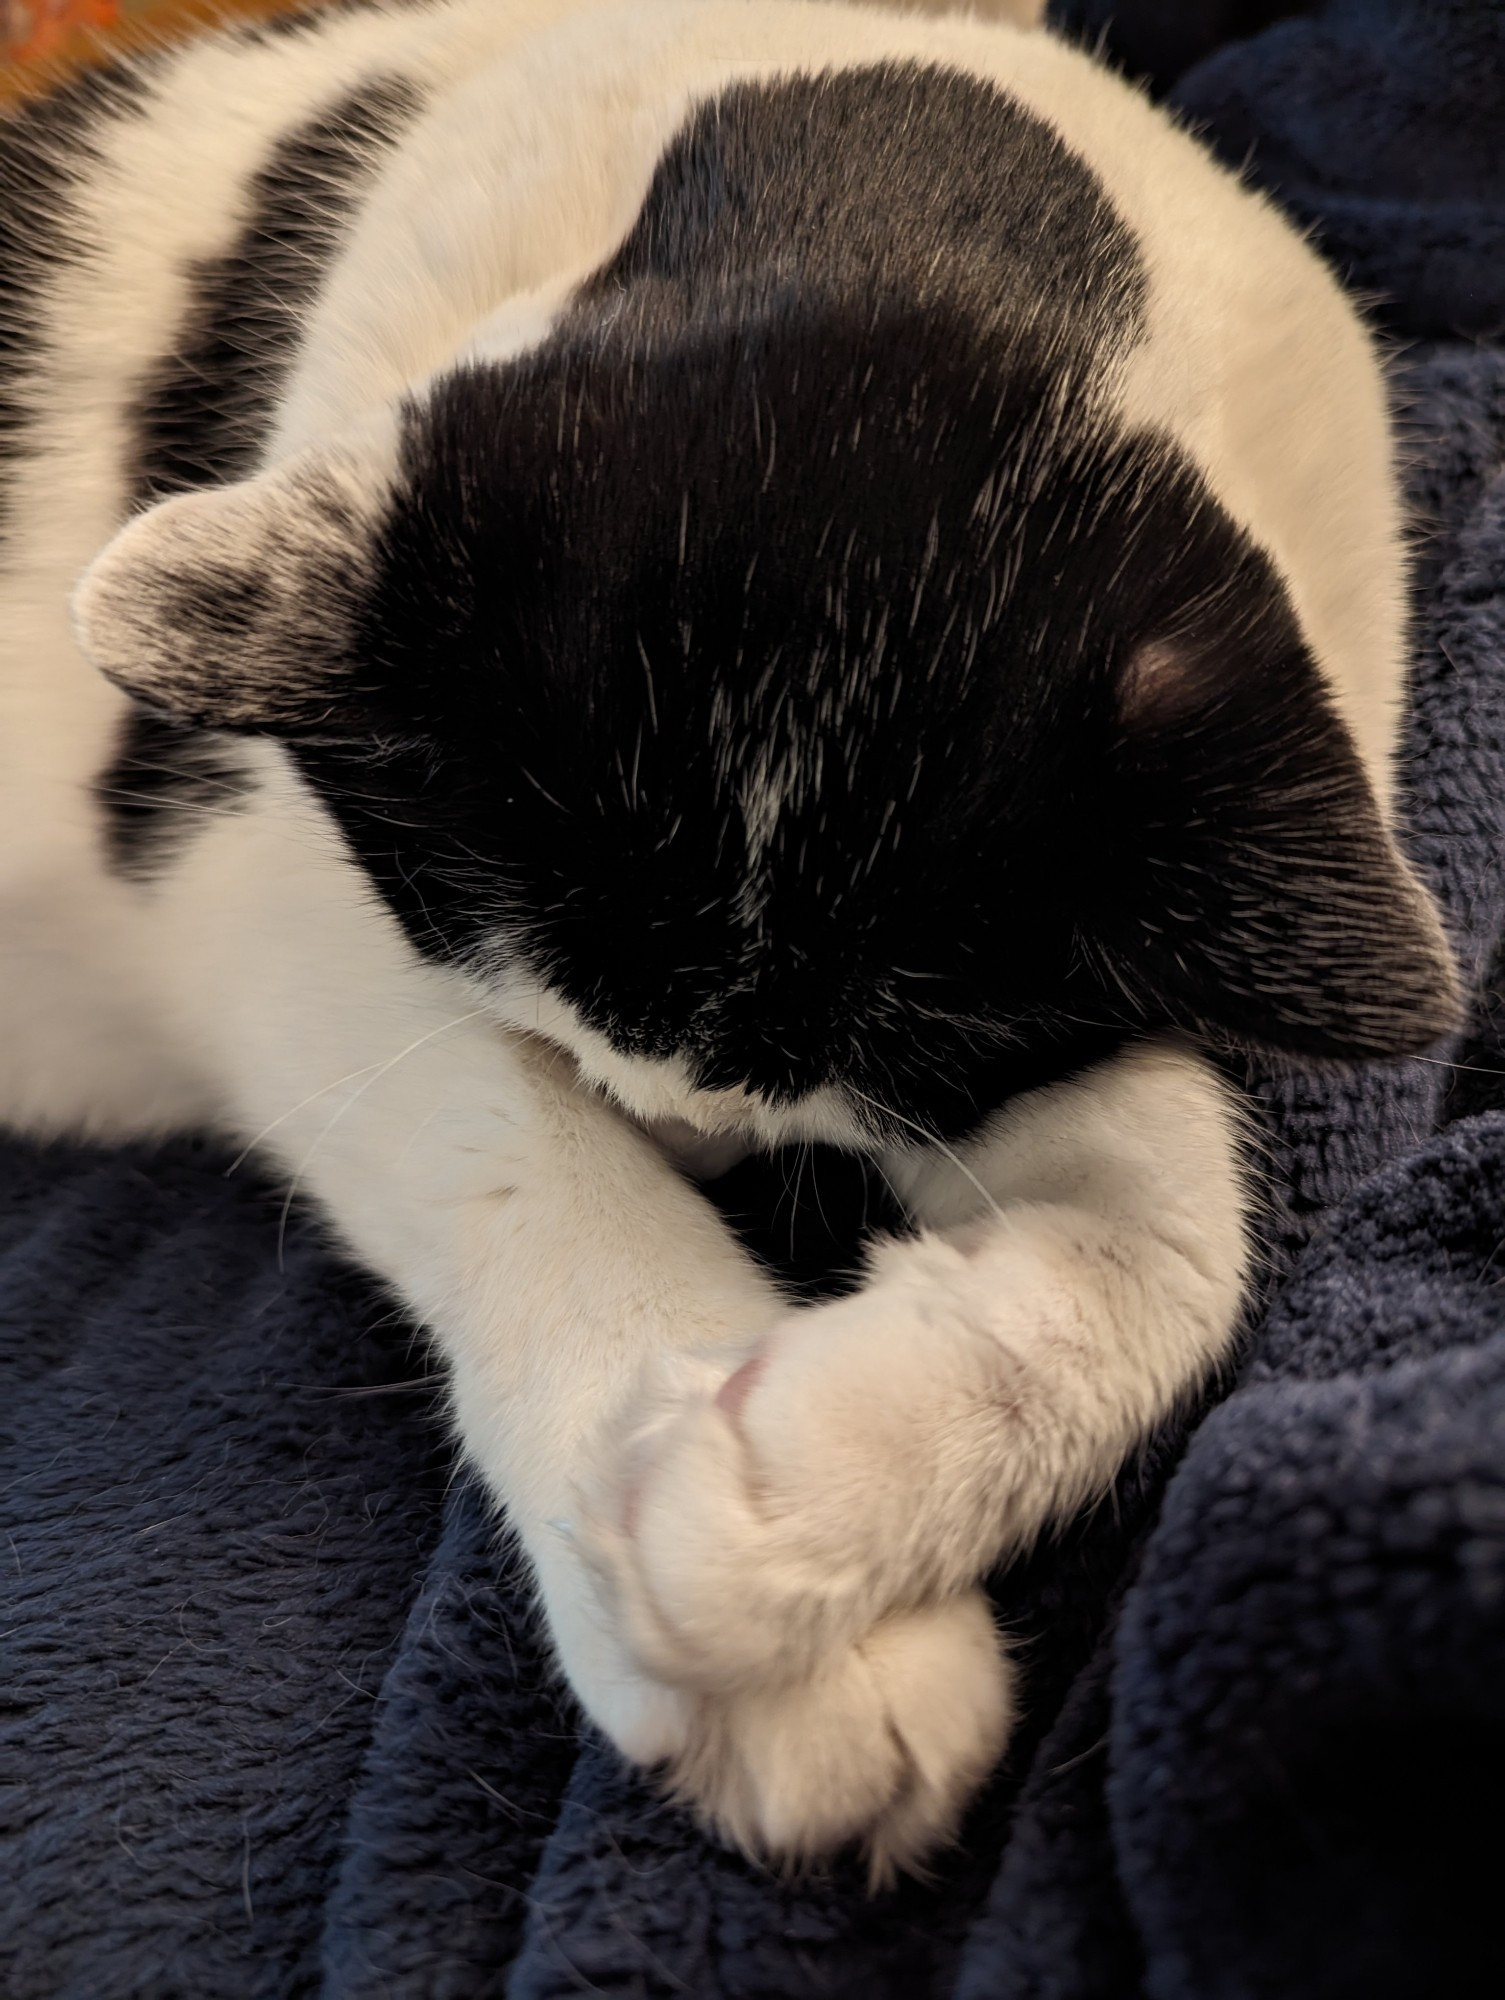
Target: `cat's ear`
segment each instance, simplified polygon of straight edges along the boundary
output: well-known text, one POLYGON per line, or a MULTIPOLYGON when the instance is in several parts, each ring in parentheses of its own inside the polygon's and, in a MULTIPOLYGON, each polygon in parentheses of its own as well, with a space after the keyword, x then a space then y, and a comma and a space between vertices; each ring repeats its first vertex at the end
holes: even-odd
POLYGON ((375 526, 387 487, 388 456, 375 438, 304 454, 257 478, 166 499, 131 521, 100 554, 74 591, 73 616, 82 650, 108 679, 146 704, 176 719, 213 728, 290 736, 347 739, 370 728, 370 716, 353 643, 369 575, 375 526))
POLYGON ((1277 587, 1255 614, 1204 616, 1131 648, 1118 675, 1115 813, 1124 815, 1124 859, 1111 876, 1100 931, 1114 975, 1160 1014, 1253 1045, 1322 1057, 1366 1058, 1422 1051, 1458 1022, 1460 1003, 1456 969, 1435 909, 1392 837, 1351 737, 1277 587))

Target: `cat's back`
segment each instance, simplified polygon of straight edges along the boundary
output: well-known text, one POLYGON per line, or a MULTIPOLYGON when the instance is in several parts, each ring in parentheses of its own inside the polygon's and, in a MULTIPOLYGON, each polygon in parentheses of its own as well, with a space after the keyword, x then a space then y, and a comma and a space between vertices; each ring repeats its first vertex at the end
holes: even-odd
MULTIPOLYGON (((274 444, 295 449, 444 362, 488 311, 517 346, 520 298, 551 311, 614 252, 661 190, 654 177, 684 123, 738 87, 764 86, 758 117, 740 116, 741 157, 700 155, 748 222, 761 195, 783 191, 806 153, 812 79, 886 67, 888 82, 853 91, 842 172, 826 175, 826 240, 789 238, 810 282, 843 237, 875 245, 889 285, 922 284, 938 216, 1005 312, 1027 322, 1042 294, 1099 295, 1113 227, 1128 230, 1144 307, 1119 356, 1144 348, 1133 389, 1139 413, 1196 422, 1212 381, 1194 336, 1196 314, 1215 296, 1233 305, 1270 292, 1269 261, 1290 263, 1288 233, 1199 155, 1135 92, 1051 36, 944 14, 772 0, 446 0, 423 6, 381 0, 215 35, 139 64, 89 76, 0 126, 0 267, 8 306, 3 352, 12 458, 44 445, 49 409, 99 416, 135 396, 169 348, 205 347, 210 326, 248 387, 287 389, 272 424, 274 444)), ((790 201, 762 202, 764 229, 791 221, 790 201)))
MULTIPOLYGON (((200 400, 250 404, 252 385, 274 391, 278 367, 291 359, 311 297, 379 160, 420 108, 428 79, 420 52, 439 26, 415 10, 372 6, 213 35, 176 49, 91 71, 0 118, 0 294, 5 300, 0 366, 4 421, 0 505, 38 525, 26 464, 47 455, 92 459, 102 425, 126 474, 128 503, 147 496, 168 468, 148 462, 171 448, 148 433, 187 421, 187 411, 166 412, 167 375, 194 360, 221 364, 198 371, 200 400)), ((196 467, 197 478, 230 476, 238 468, 227 450, 196 467)))

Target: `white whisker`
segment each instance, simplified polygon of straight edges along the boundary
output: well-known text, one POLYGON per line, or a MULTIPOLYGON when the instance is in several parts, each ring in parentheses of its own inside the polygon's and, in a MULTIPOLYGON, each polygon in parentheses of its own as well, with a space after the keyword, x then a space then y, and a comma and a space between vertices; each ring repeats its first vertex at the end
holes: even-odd
POLYGON ((995 1217, 1002 1219, 1004 1211, 996 1199, 955 1151, 937 1136, 926 1131, 924 1127, 849 1084, 850 1093, 873 1109, 883 1118, 890 1118, 910 1128, 952 1164, 982 1198, 987 1207, 995 1217))
MULTIPOLYGON (((261 1142, 282 1124, 319 1098, 374 1070, 377 1074, 369 1076, 369 1082, 374 1083, 381 1074, 428 1041, 449 1030, 487 1012, 485 1008, 479 1008, 450 1020, 421 1038, 383 1064, 368 1064, 346 1073, 311 1092, 266 1125, 248 1142, 224 1170, 224 1177, 228 1178, 236 1172, 261 1142)), ((358 1092, 347 1103, 354 1103, 362 1093, 358 1092)))
MULTIPOLYGON (((280 1211, 278 1237, 278 1268, 283 1269, 286 1230, 293 1202, 302 1179, 318 1150, 341 1119, 371 1088, 401 1062, 438 1037, 456 1027, 485 1014, 487 1009, 477 1008, 444 1023, 413 1041, 385 1062, 371 1069, 364 1082, 339 1106, 310 1146, 292 1176, 280 1211)), ((302 1102, 306 1104, 362 1074, 359 1070, 318 1091, 302 1102)), ((282 1117, 292 1116, 302 1106, 296 1106, 282 1117)))

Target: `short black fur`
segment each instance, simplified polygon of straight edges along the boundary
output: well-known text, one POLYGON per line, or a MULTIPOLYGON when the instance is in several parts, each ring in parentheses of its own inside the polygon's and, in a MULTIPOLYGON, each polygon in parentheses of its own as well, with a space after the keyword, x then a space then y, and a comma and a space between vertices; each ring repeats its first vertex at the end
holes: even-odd
POLYGON ((834 1082, 934 1130, 959 1132, 1000 1099, 1078 1067, 1144 1027, 1226 1031, 1320 1053, 1426 1036, 1447 978, 1431 935, 1405 941, 1413 904, 1275 574, 1173 449, 1117 433, 1094 399, 1101 348, 1135 339, 1145 290, 1131 241, 1087 171, 1029 114, 967 79, 887 67, 824 80, 735 90, 694 121, 663 162, 638 225, 547 349, 511 369, 456 374, 410 422, 404 482, 381 543, 355 674, 401 696, 377 705, 388 752, 375 768, 329 744, 299 754, 423 948, 474 957, 503 934, 624 1051, 687 1055, 704 1085, 749 1083, 777 1101, 834 1082), (1382 997, 1354 979, 1354 955, 1393 966, 1382 997), (394 841, 398 805, 423 831, 394 841))
POLYGON ((249 782, 244 757, 234 740, 138 707, 124 719, 113 759, 96 782, 95 793, 102 815, 102 829, 108 863, 122 877, 145 881, 152 879, 202 823, 204 815, 234 807, 247 793, 249 782))
POLYGON ((819 78, 734 88, 699 112, 664 154, 636 224, 617 253, 582 291, 583 310, 609 303, 659 337, 666 323, 723 323, 741 308, 758 318, 801 313, 833 301, 964 312, 978 332, 1024 332, 1034 348, 1082 359, 1102 345, 1130 346, 1142 326, 1146 283, 1132 238, 1094 175, 1037 116, 979 79, 936 67, 888 63, 819 78))
MULTIPOLYGON (((393 0, 305 0, 303 4, 270 14, 263 19, 238 23, 233 32, 247 42, 266 42, 319 34, 331 20, 355 14, 392 11, 393 0)), ((402 0, 402 4, 415 12, 430 4, 432 0, 402 0)))
MULTIPOLYGON (((301 320, 340 244, 353 209, 382 151, 394 143, 419 106, 417 91, 401 80, 376 78, 282 138, 248 186, 246 218, 231 251, 194 267, 191 296, 174 347, 155 365, 137 399, 131 420, 136 439, 133 504, 137 508, 192 487, 229 482, 250 470, 295 353, 301 320)), ((125 721, 116 754, 96 786, 109 865, 124 875, 147 880, 169 861, 181 838, 190 835, 205 813, 234 803, 245 789, 243 762, 227 739, 139 710, 125 721)))
POLYGON ((173 347, 156 363, 139 392, 131 419, 136 442, 132 503, 137 507, 196 486, 230 481, 250 471, 272 409, 295 356, 302 319, 344 237, 352 211, 383 150, 393 144, 419 107, 418 93, 400 79, 373 79, 279 140, 246 189, 244 224, 227 254, 200 262, 191 271, 191 294, 173 347))
MULTIPOLYGON (((986 762, 954 745, 915 786, 910 689, 865 654, 892 604, 911 619, 901 647, 941 679, 921 701, 955 704, 972 752, 1008 727, 970 668, 996 603, 957 606, 942 575, 916 578, 933 514, 955 561, 980 560, 1004 524, 999 425, 1022 450, 1055 426, 1051 400, 1064 376, 1086 390, 1099 347, 1135 338, 1144 288, 1131 240, 1094 179, 1040 121, 982 83, 948 72, 888 65, 818 80, 734 89, 696 116, 662 161, 637 225, 543 354, 512 371, 456 377, 411 426, 405 489, 384 537, 359 657, 434 710, 390 719, 399 734, 419 725, 424 748, 359 772, 337 747, 299 751, 412 931, 429 949, 473 951, 499 918, 495 874, 478 900, 475 855, 508 882, 507 922, 525 910, 528 948, 595 1025, 644 1055, 689 1051, 705 1084, 748 1082, 784 1100, 837 1077, 928 1125, 961 1130, 989 1104, 1103 1054, 1122 1038, 1124 1009, 1081 1015, 1068 988, 1080 967, 1069 915, 1017 882, 1006 921, 1028 968, 1000 1017, 970 881, 943 891, 933 871, 985 865, 968 843, 986 762), (752 923, 734 914, 749 895, 737 801, 772 748, 824 762, 818 796, 783 816, 766 872, 782 889, 752 923), (987 343, 1030 300, 1031 361, 1006 380, 987 367, 987 343), (415 846, 392 850, 390 821, 407 793, 447 804, 415 846), (889 850, 912 822, 940 822, 939 848, 905 866, 889 850), (821 609, 861 542, 851 601, 821 609), (907 808, 879 830, 870 810, 875 791, 907 808), (521 537, 504 568, 476 537, 521 537), (500 781, 489 751, 502 731, 515 777, 500 781), (450 754, 460 740, 481 751, 470 767, 450 754)), ((1070 767, 1071 743, 1058 739, 1033 774, 1046 789, 1070 767)), ((1017 798, 1010 820, 1028 826, 1037 801, 1017 798)))
POLYGON ((488 969, 520 960, 626 1054, 685 1057, 702 1086, 747 1084, 777 1103, 835 1084, 893 1128, 962 1133, 1004 1098, 1074 1070, 1141 1032, 1176 1028, 1329 1055, 1420 1047, 1448 1023, 1452 977, 1437 927, 1394 850, 1274 571, 1168 441, 1124 432, 1101 394, 1107 360, 1139 337, 1145 286, 1132 241, 1092 176, 1037 120, 986 87, 942 71, 888 67, 732 91, 692 120, 663 161, 635 230, 541 348, 511 364, 459 368, 407 412, 402 466, 385 522, 359 562, 371 585, 331 653, 265 708, 419 949, 488 969))

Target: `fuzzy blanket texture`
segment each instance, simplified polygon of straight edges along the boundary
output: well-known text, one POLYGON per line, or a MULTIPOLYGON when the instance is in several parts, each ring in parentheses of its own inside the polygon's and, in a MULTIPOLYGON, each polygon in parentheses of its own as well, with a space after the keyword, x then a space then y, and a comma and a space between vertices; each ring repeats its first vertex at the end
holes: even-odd
MULTIPOLYGON (((0 1142, 0 1987, 10 2000, 449 2000, 691 1996, 696 2000, 1359 2000, 1505 1992, 1491 1829, 1505 1780, 1505 351, 1505 16, 1497 0, 1343 0, 1258 28, 1204 52, 1208 11, 1190 1, 1062 8, 1089 35, 1112 13, 1124 59, 1151 29, 1160 87, 1301 216, 1403 344, 1398 370, 1418 527, 1416 678, 1407 767, 1412 848, 1440 892, 1479 999, 1471 1033, 1433 1059, 1342 1074, 1254 1072, 1275 1196, 1266 1285, 1237 1380, 1126 1472, 1113 1499, 994 1585, 1027 1669, 1029 1724, 934 1877, 870 1902, 854 1869, 784 1883, 711 1845, 584 1730, 550 1677, 526 1595, 468 1479, 455 1477, 432 1363, 414 1333, 296 1212, 280 1244, 280 1195, 195 1143, 121 1156, 0 1142), (1197 64, 1172 83, 1179 28, 1197 64)), ((743 1172, 722 1195, 761 1243, 809 1273, 836 1257, 852 1170, 827 1165, 823 1221, 784 1198, 779 1172, 743 1172)))

